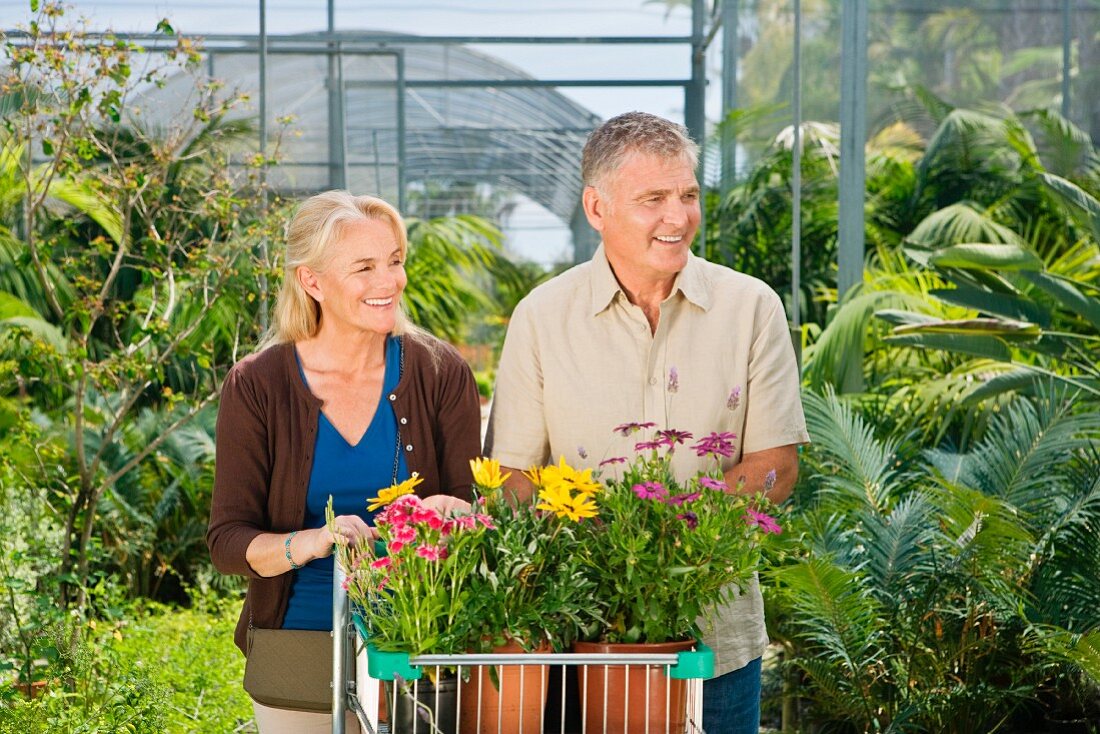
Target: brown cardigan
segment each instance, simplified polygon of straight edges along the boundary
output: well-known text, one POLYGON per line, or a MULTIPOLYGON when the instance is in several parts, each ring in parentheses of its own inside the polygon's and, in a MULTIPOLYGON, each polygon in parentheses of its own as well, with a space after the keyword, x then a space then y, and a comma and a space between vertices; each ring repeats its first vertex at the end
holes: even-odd
MULTIPOLYGON (((300 379, 293 344, 281 344, 244 358, 230 370, 223 385, 217 421, 215 479, 207 541, 215 567, 223 573, 248 576, 248 589, 234 639, 238 647, 245 651, 249 617, 257 628, 281 628, 293 574, 264 578, 255 573, 245 560, 246 548, 258 534, 303 529, 306 496, 321 404, 300 379)), ((469 367, 451 346, 432 338, 434 349, 411 337, 403 337, 404 373, 393 394, 382 397, 393 401, 407 466, 425 480, 417 489, 418 495, 449 494, 469 499, 472 479, 469 461, 480 454, 480 410, 475 380, 469 367)))

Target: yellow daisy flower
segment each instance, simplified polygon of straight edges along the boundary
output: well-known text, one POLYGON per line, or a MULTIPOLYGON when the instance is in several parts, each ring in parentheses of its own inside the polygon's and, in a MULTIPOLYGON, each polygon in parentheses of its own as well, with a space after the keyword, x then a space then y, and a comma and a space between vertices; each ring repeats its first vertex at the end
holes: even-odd
POLYGON ((596 494, 601 488, 599 482, 593 479, 591 469, 586 469, 579 471, 567 464, 562 455, 558 465, 551 465, 542 469, 541 476, 544 486, 550 486, 560 484, 588 495, 596 494))
POLYGON ((508 473, 502 474, 499 460, 479 457, 471 460, 470 464, 473 475, 474 482, 481 487, 487 489, 496 489, 502 486, 504 482, 512 474, 508 473))
POLYGON ((372 512, 389 504, 401 496, 413 493, 415 487, 424 481, 415 471, 410 478, 400 483, 379 491, 378 496, 368 500, 367 512, 372 512))

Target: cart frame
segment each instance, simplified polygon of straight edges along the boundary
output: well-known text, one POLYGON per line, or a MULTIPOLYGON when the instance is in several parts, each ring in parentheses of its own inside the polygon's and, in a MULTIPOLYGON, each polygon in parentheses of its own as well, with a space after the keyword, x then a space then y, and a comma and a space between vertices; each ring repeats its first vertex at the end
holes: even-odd
MULTIPOLYGON (((686 731, 702 734, 702 681, 713 676, 713 652, 700 642, 695 651, 683 653, 641 654, 608 654, 552 653, 423 655, 411 657, 406 654, 381 652, 364 642, 367 633, 360 619, 352 619, 345 587, 345 573, 338 562, 334 567, 333 592, 333 673, 332 734, 346 734, 345 715, 351 709, 365 734, 381 734, 378 717, 380 699, 378 681, 399 679, 414 682, 422 677, 423 668, 494 666, 603 666, 606 674, 607 666, 664 666, 666 677, 685 680, 688 684, 686 731)), ((666 720, 665 731, 669 734, 685 734, 678 731, 672 732, 666 720)), ((666 685, 666 711, 668 689, 666 685)))

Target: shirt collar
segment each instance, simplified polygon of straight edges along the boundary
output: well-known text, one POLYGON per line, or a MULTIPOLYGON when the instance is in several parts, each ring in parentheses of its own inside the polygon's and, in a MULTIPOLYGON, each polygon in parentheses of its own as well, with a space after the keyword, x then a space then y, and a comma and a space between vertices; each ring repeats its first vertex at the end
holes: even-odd
MULTIPOLYGON (((591 314, 596 315, 607 309, 618 295, 626 296, 614 274, 601 243, 591 259, 591 314)), ((677 277, 673 287, 673 293, 680 292, 690 302, 705 311, 709 310, 712 299, 705 282, 705 276, 701 261, 693 253, 689 253, 687 264, 677 277)))

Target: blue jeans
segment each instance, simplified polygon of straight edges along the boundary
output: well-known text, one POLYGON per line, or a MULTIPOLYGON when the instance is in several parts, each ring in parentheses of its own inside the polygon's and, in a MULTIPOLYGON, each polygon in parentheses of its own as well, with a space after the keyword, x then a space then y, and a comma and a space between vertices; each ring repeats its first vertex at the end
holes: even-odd
POLYGON ((703 693, 703 728, 707 734, 758 734, 760 718, 761 676, 761 658, 757 658, 742 668, 704 682, 703 693))

